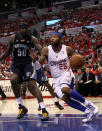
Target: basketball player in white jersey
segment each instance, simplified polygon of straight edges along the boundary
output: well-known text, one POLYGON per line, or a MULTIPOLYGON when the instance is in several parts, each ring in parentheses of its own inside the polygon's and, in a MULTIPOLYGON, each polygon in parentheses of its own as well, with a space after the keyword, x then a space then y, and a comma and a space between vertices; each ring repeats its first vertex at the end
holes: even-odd
MULTIPOLYGON (((73 88, 74 75, 70 67, 70 58, 74 53, 73 49, 71 47, 67 46, 61 44, 61 40, 62 36, 61 33, 55 32, 53 32, 51 39, 51 45, 42 49, 42 51, 39 61, 42 65, 44 61, 47 57, 49 67, 53 80, 53 85, 55 90, 54 90, 56 94, 58 97, 59 98, 63 100, 70 106, 73 108, 77 109, 86 113, 87 114, 87 118, 83 119, 82 122, 88 122, 92 120, 98 113, 99 111, 98 107, 93 104, 94 103, 89 102, 86 100, 75 90, 73 88), (82 102, 84 105, 84 106, 81 104, 82 102)), ((34 57, 32 54, 32 59, 34 59, 34 57)))

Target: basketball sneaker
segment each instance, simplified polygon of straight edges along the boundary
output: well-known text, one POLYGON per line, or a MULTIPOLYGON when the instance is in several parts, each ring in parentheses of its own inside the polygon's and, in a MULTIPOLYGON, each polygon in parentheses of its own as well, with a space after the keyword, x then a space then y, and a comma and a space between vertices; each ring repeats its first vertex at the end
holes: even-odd
POLYGON ((28 110, 25 106, 21 105, 19 105, 19 112, 17 118, 18 119, 20 119, 24 117, 25 115, 26 113, 27 115, 28 110))
POLYGON ((42 111, 42 116, 41 120, 44 121, 48 121, 49 117, 49 114, 45 108, 43 108, 42 111))
POLYGON ((92 120, 94 116, 94 115, 90 110, 87 114, 86 112, 87 117, 81 121, 84 122, 84 123, 92 121, 92 120))
POLYGON ((60 102, 55 102, 55 105, 58 109, 63 110, 65 108, 63 106, 58 103, 60 102))
POLYGON ((85 106, 89 109, 90 109, 90 110, 94 115, 94 117, 96 117, 99 111, 99 108, 91 102, 87 102, 89 103, 85 106))

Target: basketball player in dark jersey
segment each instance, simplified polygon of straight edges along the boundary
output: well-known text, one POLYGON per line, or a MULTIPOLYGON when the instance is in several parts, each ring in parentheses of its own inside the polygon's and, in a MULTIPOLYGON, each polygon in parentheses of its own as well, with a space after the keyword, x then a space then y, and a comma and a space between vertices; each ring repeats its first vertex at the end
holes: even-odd
POLYGON ((0 57, 0 61, 4 59, 10 55, 12 52, 12 59, 11 72, 12 70, 11 79, 11 84, 14 94, 17 99, 19 106, 19 115, 18 113, 17 119, 20 119, 24 117, 24 116, 28 111, 26 107, 24 106, 20 95, 21 91, 20 84, 24 81, 28 81, 28 88, 32 95, 36 97, 42 110, 42 120, 48 120, 48 117, 49 119, 48 113, 45 108, 45 105, 43 101, 42 95, 39 89, 36 84, 36 81, 32 79, 32 75, 34 74, 33 70, 32 61, 31 57, 29 55, 30 49, 32 46, 36 47, 36 49, 40 52, 42 48, 38 42, 37 38, 33 37, 35 36, 30 35, 30 33, 28 29, 28 25, 25 23, 21 23, 19 26, 20 31, 18 33, 11 36, 10 37, 8 44, 8 47, 5 53, 3 53, 0 57))

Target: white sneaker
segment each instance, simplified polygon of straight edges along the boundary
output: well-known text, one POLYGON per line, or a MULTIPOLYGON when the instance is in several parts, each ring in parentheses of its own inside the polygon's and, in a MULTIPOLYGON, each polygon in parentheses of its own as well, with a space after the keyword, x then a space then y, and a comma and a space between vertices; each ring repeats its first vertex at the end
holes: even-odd
POLYGON ((93 112, 89 111, 91 112, 86 113, 87 117, 86 118, 81 121, 84 122, 84 123, 92 121, 94 115, 93 112))
POLYGON ((95 105, 93 103, 89 102, 86 107, 89 109, 90 109, 90 110, 94 115, 94 117, 98 114, 99 110, 99 108, 95 105))

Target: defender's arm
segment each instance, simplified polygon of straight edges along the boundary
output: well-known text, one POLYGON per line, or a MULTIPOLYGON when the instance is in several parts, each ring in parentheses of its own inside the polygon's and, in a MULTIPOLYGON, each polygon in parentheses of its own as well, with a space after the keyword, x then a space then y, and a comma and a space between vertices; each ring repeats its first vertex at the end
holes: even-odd
POLYGON ((9 40, 8 44, 8 48, 7 49, 0 57, 0 61, 2 61, 3 60, 11 54, 13 49, 13 43, 15 36, 16 35, 12 35, 9 40))
POLYGON ((41 52, 42 48, 38 41, 38 39, 36 37, 32 36, 32 42, 35 48, 40 52, 41 52))
POLYGON ((38 60, 41 65, 42 65, 46 58, 48 58, 48 47, 44 47, 41 52, 41 56, 39 58, 39 60, 38 60))

